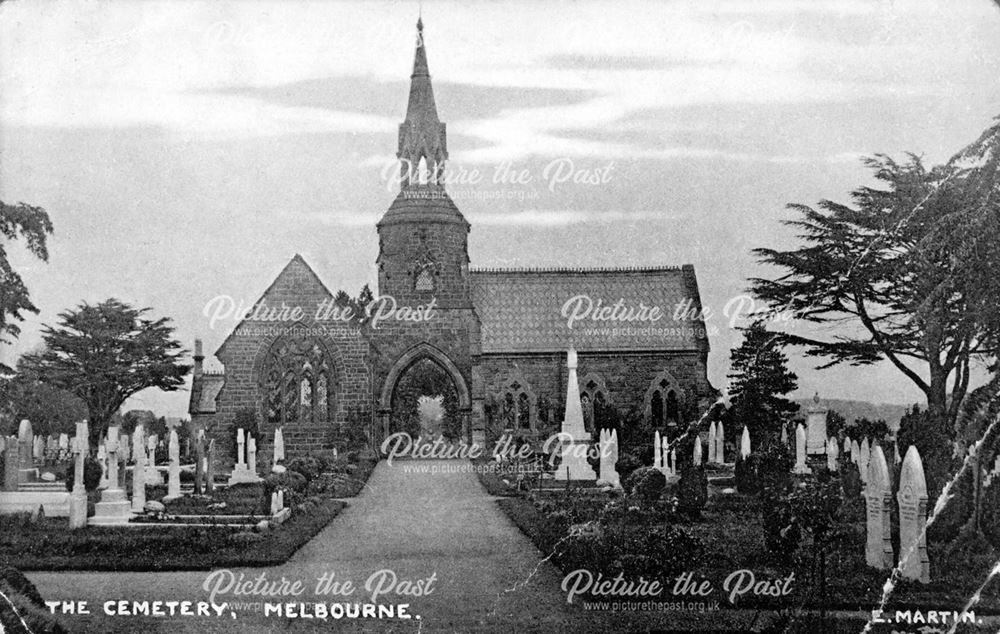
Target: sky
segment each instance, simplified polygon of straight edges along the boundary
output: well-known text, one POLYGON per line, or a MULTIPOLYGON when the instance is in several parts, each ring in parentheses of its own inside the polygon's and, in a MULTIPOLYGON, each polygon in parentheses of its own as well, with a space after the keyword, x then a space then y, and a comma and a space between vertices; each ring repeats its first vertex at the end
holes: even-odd
MULTIPOLYGON (((392 177, 398 124, 405 114, 418 11, 421 15, 439 115, 448 124, 449 192, 472 225, 469 248, 473 267, 695 265, 703 304, 711 310, 709 379, 723 388, 749 277, 778 273, 756 262, 750 249, 797 245, 786 204, 848 199, 850 190, 873 182, 860 160, 867 155, 916 153, 931 163, 944 161, 985 129, 1000 112, 1000 9, 990 0, 792 2, 407 2, 13 2, 0 3, 0 200, 43 206, 55 225, 47 264, 14 245, 10 252, 38 307, 14 346, 0 347, 0 360, 9 363, 40 344, 39 328, 70 306, 116 297, 174 319, 177 337, 189 347, 198 336, 213 353, 235 323, 206 317, 205 307, 218 296, 251 306, 293 255, 299 252, 329 287, 355 293, 375 281, 376 223, 399 189, 392 177)), ((799 395, 906 404, 922 398, 903 375, 888 365, 823 369, 792 348, 790 365, 799 377, 799 395)), ((175 417, 186 413, 187 394, 146 391, 127 404, 175 417)))

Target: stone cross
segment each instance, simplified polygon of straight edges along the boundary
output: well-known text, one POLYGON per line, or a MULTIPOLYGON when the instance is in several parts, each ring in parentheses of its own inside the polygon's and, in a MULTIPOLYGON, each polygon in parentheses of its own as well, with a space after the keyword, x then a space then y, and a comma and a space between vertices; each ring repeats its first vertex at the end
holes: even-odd
POLYGON ((838 470, 839 447, 835 438, 829 438, 827 445, 827 466, 830 471, 835 472, 838 470))
POLYGON ((868 467, 871 459, 871 449, 867 437, 863 439, 859 449, 858 460, 859 469, 862 476, 861 478, 864 484, 867 485, 869 480, 869 471, 868 467))
POLYGON ((654 433, 653 450, 654 448, 654 462, 653 467, 662 471, 664 467, 662 452, 662 443, 660 433, 657 429, 654 433))
POLYGON ((247 440, 247 467, 250 472, 255 475, 257 474, 257 468, 256 459, 257 453, 256 438, 251 434, 247 440))
POLYGON ((717 444, 716 451, 716 461, 721 464, 725 462, 724 437, 724 428, 723 423, 721 420, 716 423, 716 440, 717 444))
POLYGON ((245 433, 242 427, 237 429, 237 461, 236 466, 237 468, 246 467, 246 463, 244 458, 245 454, 244 448, 245 444, 245 433))
POLYGON ((134 429, 132 442, 134 449, 133 485, 132 508, 133 513, 143 513, 145 505, 145 495, 146 469, 147 455, 145 449, 144 427, 140 422, 134 429))
POLYGON ((796 461, 793 469, 793 473, 800 474, 810 474, 811 470, 806 463, 806 431, 804 425, 800 424, 796 428, 796 433, 795 437, 796 443, 796 461))
POLYGON ((180 444, 176 428, 172 428, 169 433, 168 450, 169 459, 168 482, 168 489, 166 498, 174 499, 181 496, 180 477, 180 444))
POLYGON ((73 440, 72 449, 75 455, 74 466, 74 484, 70 496, 69 525, 71 529, 79 529, 87 526, 87 496, 84 479, 85 469, 85 460, 89 451, 89 433, 87 421, 76 423, 76 435, 73 440))
POLYGON ((893 552, 891 538, 890 507, 891 487, 888 469, 884 454, 880 446, 876 445, 872 451, 868 467, 867 485, 865 490, 867 518, 866 527, 866 563, 871 567, 882 570, 891 569, 893 565, 893 552))
POLYGON ((109 465, 107 455, 107 447, 106 442, 102 442, 98 445, 97 458, 102 470, 101 478, 98 487, 100 489, 105 489, 110 486, 109 471, 109 465))
POLYGON ((746 459, 751 453, 751 440, 748 428, 744 426, 741 437, 740 452, 741 459, 746 459))
POLYGON ((716 426, 714 420, 710 424, 708 434, 708 439, 707 462, 711 464, 717 462, 716 455, 716 426))
POLYGON ((900 566, 903 577, 926 583, 930 583, 929 566, 925 530, 928 498, 922 461, 916 447, 911 445, 907 451, 901 470, 899 490, 897 494, 899 517, 900 566))
POLYGON ((702 464, 702 446, 700 434, 696 433, 694 435, 693 462, 693 466, 697 467, 702 464))
POLYGON ((119 436, 120 430, 118 426, 113 426, 108 428, 105 446, 107 465, 107 472, 108 488, 113 489, 121 489, 118 475, 118 453, 120 449, 119 436))

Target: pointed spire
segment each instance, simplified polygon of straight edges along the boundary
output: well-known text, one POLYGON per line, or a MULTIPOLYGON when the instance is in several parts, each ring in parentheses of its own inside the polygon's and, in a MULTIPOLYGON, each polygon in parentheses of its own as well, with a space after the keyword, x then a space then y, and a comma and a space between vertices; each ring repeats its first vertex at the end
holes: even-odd
POLYGON ((446 143, 446 128, 438 117, 429 71, 424 43, 422 18, 418 18, 413 70, 405 120, 399 127, 399 145, 397 155, 401 162, 403 188, 420 185, 440 186, 443 176, 444 164, 448 157, 446 143), (421 182, 421 173, 425 170, 429 176, 425 182, 421 182), (425 169, 421 170, 421 159, 425 169))

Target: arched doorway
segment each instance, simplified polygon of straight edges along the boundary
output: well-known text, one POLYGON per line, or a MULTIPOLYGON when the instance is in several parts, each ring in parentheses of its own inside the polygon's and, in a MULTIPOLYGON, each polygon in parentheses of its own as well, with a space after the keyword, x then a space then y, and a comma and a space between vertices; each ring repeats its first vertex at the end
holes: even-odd
POLYGON ((471 399, 466 379, 458 368, 444 352, 430 344, 422 343, 410 349, 398 358, 387 375, 381 389, 379 401, 379 422, 383 437, 398 431, 405 431, 415 437, 437 428, 449 440, 471 442, 469 421, 471 412, 471 399), (426 419, 437 407, 427 401, 436 402, 440 409, 441 418, 437 422, 426 419))

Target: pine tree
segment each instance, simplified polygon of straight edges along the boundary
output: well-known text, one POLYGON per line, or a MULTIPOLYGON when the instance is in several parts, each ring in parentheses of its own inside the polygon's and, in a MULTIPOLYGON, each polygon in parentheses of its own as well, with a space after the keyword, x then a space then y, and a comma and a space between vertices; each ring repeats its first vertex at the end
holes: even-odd
POLYGON ((742 344, 731 352, 731 371, 728 376, 732 418, 737 425, 747 425, 755 444, 766 445, 779 440, 781 425, 799 409, 798 405, 783 396, 797 389, 797 376, 787 369, 787 358, 782 349, 780 338, 767 330, 760 320, 743 330, 744 338, 742 344))

